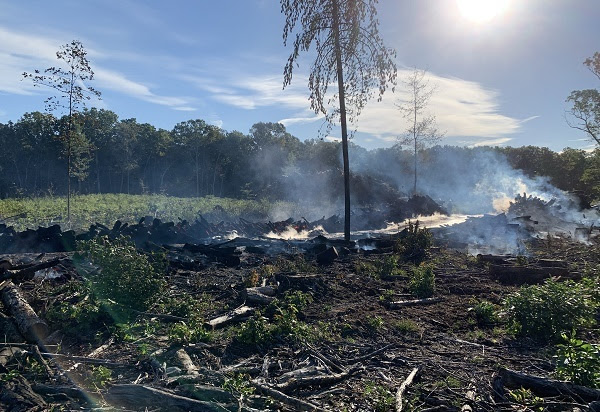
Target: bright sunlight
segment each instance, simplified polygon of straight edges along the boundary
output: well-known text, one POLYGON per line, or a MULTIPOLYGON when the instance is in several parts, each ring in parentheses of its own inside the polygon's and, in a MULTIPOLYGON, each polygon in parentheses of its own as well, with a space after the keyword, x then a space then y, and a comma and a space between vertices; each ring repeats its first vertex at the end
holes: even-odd
POLYGON ((468 20, 480 24, 488 22, 495 18, 496 16, 500 15, 508 8, 509 0, 457 0, 457 5, 462 16, 468 20))

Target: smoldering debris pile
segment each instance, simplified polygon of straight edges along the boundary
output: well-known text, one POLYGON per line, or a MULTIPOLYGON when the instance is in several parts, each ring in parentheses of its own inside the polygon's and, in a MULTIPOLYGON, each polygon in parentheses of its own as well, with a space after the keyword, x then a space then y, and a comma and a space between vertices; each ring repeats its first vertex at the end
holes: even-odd
POLYGON ((436 229, 436 238, 439 242, 455 248, 467 249, 470 253, 527 254, 525 242, 532 238, 544 238, 548 236, 560 235, 579 241, 587 242, 592 238, 600 235, 600 213, 594 210, 580 211, 576 201, 570 198, 545 200, 525 193, 516 196, 505 213, 468 218, 465 222, 451 226, 436 229))
MULTIPOLYGON (((99 223, 92 224, 85 232, 77 233, 72 230, 63 231, 59 225, 30 229, 20 232, 5 224, 0 224, 0 253, 61 252, 75 250, 77 240, 88 240, 98 236, 107 236, 114 238, 121 236, 129 237, 140 248, 153 247, 150 245, 181 244, 202 244, 235 237, 258 238, 268 235, 275 237, 287 234, 291 239, 302 232, 307 237, 314 237, 324 232, 331 233, 343 232, 343 218, 337 215, 310 222, 303 218, 296 220, 292 218, 274 222, 253 222, 240 217, 237 221, 222 220, 217 222, 211 222, 200 215, 193 223, 182 219, 178 222, 163 222, 159 219, 145 216, 133 225, 117 220, 111 228, 99 223)), ((434 200, 427 196, 416 196, 405 200, 400 199, 393 205, 386 204, 380 209, 371 208, 357 210, 353 217, 353 230, 386 228, 388 222, 399 221, 418 215, 429 215, 445 211, 434 200)))

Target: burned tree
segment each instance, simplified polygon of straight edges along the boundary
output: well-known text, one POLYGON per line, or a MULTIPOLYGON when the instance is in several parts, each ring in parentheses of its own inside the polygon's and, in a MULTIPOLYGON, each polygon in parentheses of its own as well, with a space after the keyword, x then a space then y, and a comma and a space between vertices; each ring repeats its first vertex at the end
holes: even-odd
MULTIPOLYGON (((74 40, 62 46, 56 54, 57 58, 60 62, 60 66, 53 66, 45 69, 43 73, 36 69, 33 73, 23 73, 23 77, 31 79, 35 86, 44 86, 52 89, 58 94, 48 97, 45 101, 47 111, 65 110, 67 119, 66 125, 61 133, 60 138, 65 144, 65 155, 67 162, 67 218, 70 223, 70 210, 71 178, 76 170, 78 176, 81 172, 80 167, 74 169, 73 155, 88 152, 87 143, 78 132, 77 122, 79 113, 87 101, 94 97, 100 99, 101 92, 85 84, 93 79, 94 73, 87 58, 87 52, 80 41, 74 40)), ((81 162, 75 162, 78 166, 81 162)))
POLYGON ((401 112, 403 117, 408 121, 409 126, 404 135, 400 137, 399 142, 402 145, 410 145, 414 151, 414 179, 413 194, 417 195, 417 175, 418 153, 428 145, 434 144, 444 136, 444 133, 439 131, 436 125, 436 116, 425 114, 431 97, 436 90, 434 87, 429 86, 429 82, 425 79, 426 71, 414 68, 402 81, 403 81, 408 98, 399 101, 396 105, 401 112))
POLYGON ((338 118, 341 125, 345 203, 345 218, 344 231, 346 240, 350 239, 350 191, 347 123, 355 121, 367 101, 377 89, 379 100, 390 83, 395 85, 396 76, 395 53, 392 49, 386 48, 379 34, 376 8, 377 0, 281 0, 281 9, 286 18, 283 36, 284 46, 298 23, 301 27, 293 43, 293 50, 284 69, 284 88, 291 83, 294 64, 296 64, 301 51, 308 51, 311 45, 315 45, 316 57, 309 74, 309 83, 311 108, 318 114, 323 114, 328 122, 328 130, 338 118), (325 99, 330 83, 337 81, 337 91, 329 99, 325 99))

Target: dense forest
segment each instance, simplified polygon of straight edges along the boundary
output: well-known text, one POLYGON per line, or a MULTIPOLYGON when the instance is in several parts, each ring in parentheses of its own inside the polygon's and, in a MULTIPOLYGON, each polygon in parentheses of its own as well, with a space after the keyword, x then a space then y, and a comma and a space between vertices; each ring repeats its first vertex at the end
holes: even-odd
MULTIPOLYGON (((93 108, 77 115, 77 124, 72 153, 72 186, 77 193, 160 193, 176 196, 224 196, 236 198, 258 198, 296 200, 314 194, 327 201, 337 201, 343 194, 340 143, 314 139, 302 141, 288 133, 282 124, 261 122, 253 125, 247 134, 236 131, 228 132, 199 119, 179 123, 170 130, 159 129, 148 123, 139 123, 134 119, 120 120, 113 111, 93 108)), ((420 189, 425 193, 434 186, 456 186, 456 180, 471 180, 492 162, 507 164, 522 171, 527 177, 546 176, 553 185, 566 191, 576 192, 590 203, 600 199, 600 149, 590 152, 577 149, 566 149, 559 153, 540 147, 467 148, 463 147, 436 146, 422 152, 419 161, 420 189)), ((34 112, 25 114, 15 123, 0 124, 0 198, 25 196, 62 195, 66 193, 67 169, 64 155, 66 144, 62 136, 68 118, 57 118, 48 113, 34 112)), ((395 195, 408 193, 411 187, 412 153, 397 146, 385 149, 369 150, 351 144, 351 163, 354 200, 360 204, 376 201, 387 192, 395 195)))

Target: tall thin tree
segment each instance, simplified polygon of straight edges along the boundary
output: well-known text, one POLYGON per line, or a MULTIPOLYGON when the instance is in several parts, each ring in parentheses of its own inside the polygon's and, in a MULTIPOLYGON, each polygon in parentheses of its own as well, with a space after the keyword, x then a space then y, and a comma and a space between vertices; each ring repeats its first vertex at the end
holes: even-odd
POLYGON ((395 51, 385 47, 379 33, 376 6, 378 0, 280 0, 282 12, 286 18, 283 35, 284 45, 287 45, 288 37, 293 33, 296 26, 300 26, 293 43, 293 49, 284 70, 284 88, 291 83, 294 65, 296 65, 301 51, 307 51, 314 43, 316 56, 310 72, 308 84, 310 95, 311 108, 318 114, 323 114, 328 122, 328 130, 335 121, 340 120, 342 139, 345 211, 344 237, 346 241, 350 241, 350 189, 348 143, 348 122, 353 123, 370 97, 377 91, 379 101, 390 83, 395 86, 396 76, 395 51), (328 100, 324 99, 332 82, 337 82, 337 91, 328 100))
POLYGON ((435 144, 446 134, 437 128, 435 115, 426 114, 428 108, 430 99, 437 89, 433 86, 429 86, 429 82, 426 78, 426 71, 415 68, 402 79, 407 97, 406 99, 402 99, 395 104, 401 112, 403 117, 408 121, 409 126, 403 136, 400 137, 399 142, 402 145, 410 145, 414 151, 414 175, 413 194, 417 195, 417 178, 418 152, 428 145, 435 144))
POLYGON ((57 95, 48 97, 45 101, 47 111, 67 110, 67 131, 62 136, 66 146, 67 172, 67 221, 71 221, 71 210, 70 206, 71 194, 72 160, 76 116, 92 97, 100 99, 101 93, 86 83, 94 79, 94 73, 87 58, 87 52, 80 41, 74 40, 62 46, 56 54, 61 66, 53 66, 44 70, 43 75, 38 69, 31 73, 24 72, 22 77, 31 79, 35 86, 41 86, 53 89, 57 95))

